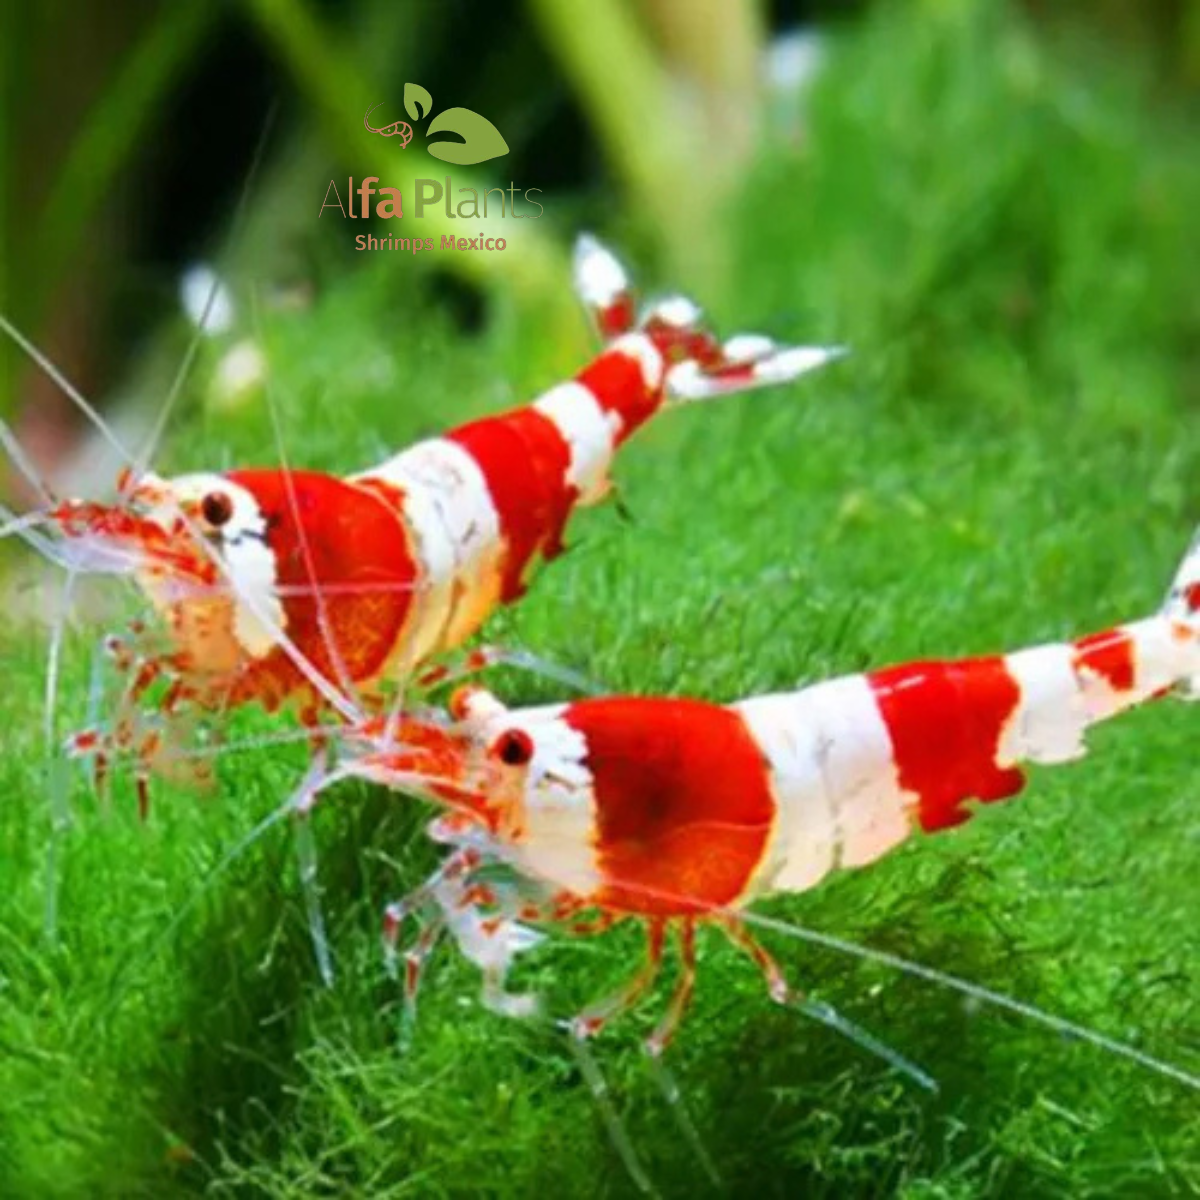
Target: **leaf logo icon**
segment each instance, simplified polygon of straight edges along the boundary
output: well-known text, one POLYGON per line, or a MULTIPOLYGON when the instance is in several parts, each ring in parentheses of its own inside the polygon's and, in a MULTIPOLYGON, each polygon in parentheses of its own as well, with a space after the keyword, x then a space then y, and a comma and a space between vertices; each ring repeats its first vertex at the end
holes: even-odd
MULTIPOLYGON (((428 143, 428 152, 439 160, 458 165, 477 164, 508 153, 510 147, 493 123, 479 114, 460 106, 442 111, 429 124, 427 134, 455 134, 459 140, 445 137, 428 143)), ((420 122, 432 112, 432 95, 420 84, 406 83, 404 89, 404 109, 413 122, 420 122)), ((412 127, 402 120, 376 129, 369 124, 369 117, 381 104, 377 104, 367 112, 363 122, 368 130, 386 137, 400 136, 402 149, 408 145, 413 135, 412 127)))
POLYGON ((473 111, 458 107, 443 111, 429 124, 428 133, 445 133, 456 134, 463 138, 461 142, 444 139, 427 144, 429 153, 442 160, 456 165, 467 165, 482 162, 508 153, 509 147, 493 123, 473 111))
POLYGON ((430 112, 432 108, 432 97, 428 90, 419 84, 406 83, 404 87, 404 104, 406 112, 413 121, 423 120, 430 112))

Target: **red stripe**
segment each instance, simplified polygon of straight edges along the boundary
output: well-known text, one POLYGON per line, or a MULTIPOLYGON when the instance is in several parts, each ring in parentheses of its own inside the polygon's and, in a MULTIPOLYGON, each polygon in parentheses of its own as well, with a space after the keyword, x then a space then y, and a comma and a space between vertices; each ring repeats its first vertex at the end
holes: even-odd
POLYGON ((743 385, 751 383, 756 377, 758 364, 752 363, 737 363, 726 365, 712 370, 708 373, 714 378, 728 384, 736 384, 743 385))
POLYGON ((622 442, 652 415, 658 408, 662 398, 661 388, 648 388, 640 361, 632 355, 611 349, 600 355, 577 376, 577 380, 593 394, 603 411, 618 414, 621 420, 621 427, 617 434, 617 443, 622 442))
POLYGON ((579 494, 568 481, 572 450, 552 420, 533 408, 523 408, 510 413, 473 422, 448 433, 445 437, 461 446, 472 456, 484 475, 498 518, 506 547, 501 596, 506 603, 519 598, 525 592, 524 573, 536 552, 548 560, 562 552, 564 527, 579 494))
POLYGON ((596 843, 598 863, 607 883, 597 901, 609 908, 662 915, 697 913, 730 904, 744 893, 765 851, 776 813, 767 763, 740 716, 722 707, 692 700, 617 698, 581 701, 568 707, 563 720, 585 736, 596 804, 596 843))
POLYGON ((610 339, 629 331, 634 326, 636 315, 633 297, 628 293, 622 292, 611 303, 598 309, 597 318, 600 331, 603 337, 610 339))
POLYGON ((924 830, 933 831, 961 824, 971 815, 961 807, 965 800, 995 801, 1014 795, 1025 783, 1020 769, 997 767, 996 760, 1001 733, 1021 701, 1020 688, 1001 656, 949 662, 919 662, 874 672, 867 676, 891 739, 899 784, 918 798, 917 816, 924 830))
POLYGON ((675 326, 659 318, 651 318, 643 329, 669 364, 692 359, 708 369, 719 367, 724 361, 724 353, 721 345, 710 332, 690 326, 675 326))
POLYGON ((1103 677, 1115 691, 1128 691, 1134 688, 1136 667, 1134 642, 1125 630, 1117 628, 1104 631, 1084 637, 1074 643, 1073 667, 1076 671, 1089 670, 1103 677))
MULTIPOLYGON (((371 680, 384 665, 403 629, 412 601, 418 568, 411 554, 400 512, 399 492, 390 497, 318 472, 292 471, 290 487, 284 471, 268 469, 229 471, 227 478, 253 494, 267 523, 267 542, 275 558, 277 585, 281 588, 311 589, 302 596, 285 592, 280 598, 285 614, 285 633, 321 674, 338 683, 343 666, 355 684, 371 680), (317 599, 311 588, 315 582, 341 588, 323 596, 326 622, 337 649, 336 656, 328 648, 317 599)), ((238 687, 261 686, 267 705, 308 682, 283 649, 278 648, 244 672, 238 687)))

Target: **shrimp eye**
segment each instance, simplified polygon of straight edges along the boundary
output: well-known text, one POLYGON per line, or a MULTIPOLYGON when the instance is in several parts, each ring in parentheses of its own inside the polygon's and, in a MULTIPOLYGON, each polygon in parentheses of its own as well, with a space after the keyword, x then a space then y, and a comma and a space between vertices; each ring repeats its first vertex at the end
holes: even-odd
POLYGON ((500 734, 493 746, 493 752, 505 765, 518 766, 527 764, 532 759, 534 748, 532 740, 524 730, 512 729, 500 734))
POLYGON ((201 514, 206 522, 213 527, 220 527, 229 521, 233 514, 233 502, 226 493, 214 491, 206 494, 202 499, 200 505, 201 514))

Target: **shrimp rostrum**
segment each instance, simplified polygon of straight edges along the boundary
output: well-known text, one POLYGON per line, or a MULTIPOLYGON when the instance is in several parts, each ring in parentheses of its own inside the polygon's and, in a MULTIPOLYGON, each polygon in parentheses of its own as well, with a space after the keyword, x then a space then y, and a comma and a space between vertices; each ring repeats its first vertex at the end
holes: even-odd
POLYGON ((604 499, 614 458, 625 441, 664 407, 791 381, 837 356, 837 349, 784 347, 763 336, 739 336, 721 343, 704 328, 698 308, 679 296, 650 304, 639 314, 625 272, 610 252, 585 235, 575 250, 575 283, 607 346, 574 380, 554 387, 528 406, 472 422, 413 445, 377 466, 346 478, 305 470, 254 468, 162 478, 135 465, 123 475, 116 504, 70 501, 19 519, 7 526, 75 569, 132 574, 161 619, 152 630, 166 645, 114 638, 113 655, 128 678, 116 747, 110 733, 86 732, 75 748, 92 754, 131 748, 147 766, 161 741, 160 722, 142 743, 131 730, 138 704, 154 680, 163 683, 162 716, 187 708, 204 712, 255 702, 271 710, 289 702, 311 723, 334 708, 347 712, 339 694, 375 699, 383 685, 415 679, 431 660, 462 645, 497 607, 521 598, 536 560, 558 556, 572 510, 604 499))
MULTIPOLYGON (((716 926, 763 971, 771 998, 784 1004, 798 999, 776 962, 748 927, 765 923, 748 906, 765 896, 813 889, 836 869, 866 867, 919 830, 933 834, 962 824, 983 803, 1005 800, 1023 789, 1027 764, 1060 764, 1082 757, 1088 728, 1146 701, 1170 695, 1191 699, 1200 675, 1200 543, 1197 538, 1183 560, 1165 603, 1153 616, 1079 638, 989 657, 907 663, 724 705, 685 698, 589 697, 553 706, 511 710, 478 686, 458 689, 445 722, 409 718, 394 727, 358 730, 338 774, 366 777, 425 797, 444 808, 431 833, 457 847, 432 888, 415 895, 436 900, 437 921, 452 934, 462 927, 472 960, 487 963, 489 997, 505 1007, 502 971, 530 943, 522 921, 575 921, 595 930, 622 919, 639 921, 647 934, 647 960, 625 987, 582 1011, 570 1025, 577 1038, 587 1038, 646 996, 673 934, 682 966, 664 1015, 647 1042, 655 1057, 668 1045, 693 994, 697 927, 716 926), (533 887, 532 901, 472 887, 473 871, 487 862, 503 862, 533 887), (480 952, 479 903, 493 917, 491 958, 480 952)), ((1165 1065, 1097 1034, 1090 1039, 1157 1068, 1165 1065)), ((413 906, 407 902, 389 914, 389 934, 413 906)), ((1171 1076, 1198 1087, 1200 1078, 1166 1066, 1171 1076)))

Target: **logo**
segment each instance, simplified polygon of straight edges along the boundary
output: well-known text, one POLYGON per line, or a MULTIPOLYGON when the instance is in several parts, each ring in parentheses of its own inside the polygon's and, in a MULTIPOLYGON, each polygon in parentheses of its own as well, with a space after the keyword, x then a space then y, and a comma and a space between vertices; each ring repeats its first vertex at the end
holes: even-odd
POLYGON ((385 137, 400 136, 402 140, 400 148, 403 149, 407 147, 413 135, 412 127, 404 121, 397 121, 390 125, 374 129, 369 123, 370 114, 384 102, 380 102, 365 113, 364 124, 368 131, 373 132, 385 137))
MULTIPOLYGON (((457 135, 462 141, 443 139, 427 142, 427 153, 443 161, 458 165, 477 164, 508 153, 510 147, 492 122, 471 110, 455 107, 441 112, 429 124, 425 135, 442 134, 457 135)), ((430 92, 419 84, 406 83, 404 89, 404 107, 410 119, 417 124, 430 114, 433 102, 430 92)), ((374 111, 383 105, 381 101, 366 112, 363 122, 367 130, 385 137, 401 137, 400 149, 406 148, 412 140, 414 130, 408 122, 401 120, 375 128, 370 125, 369 119, 374 111)))

